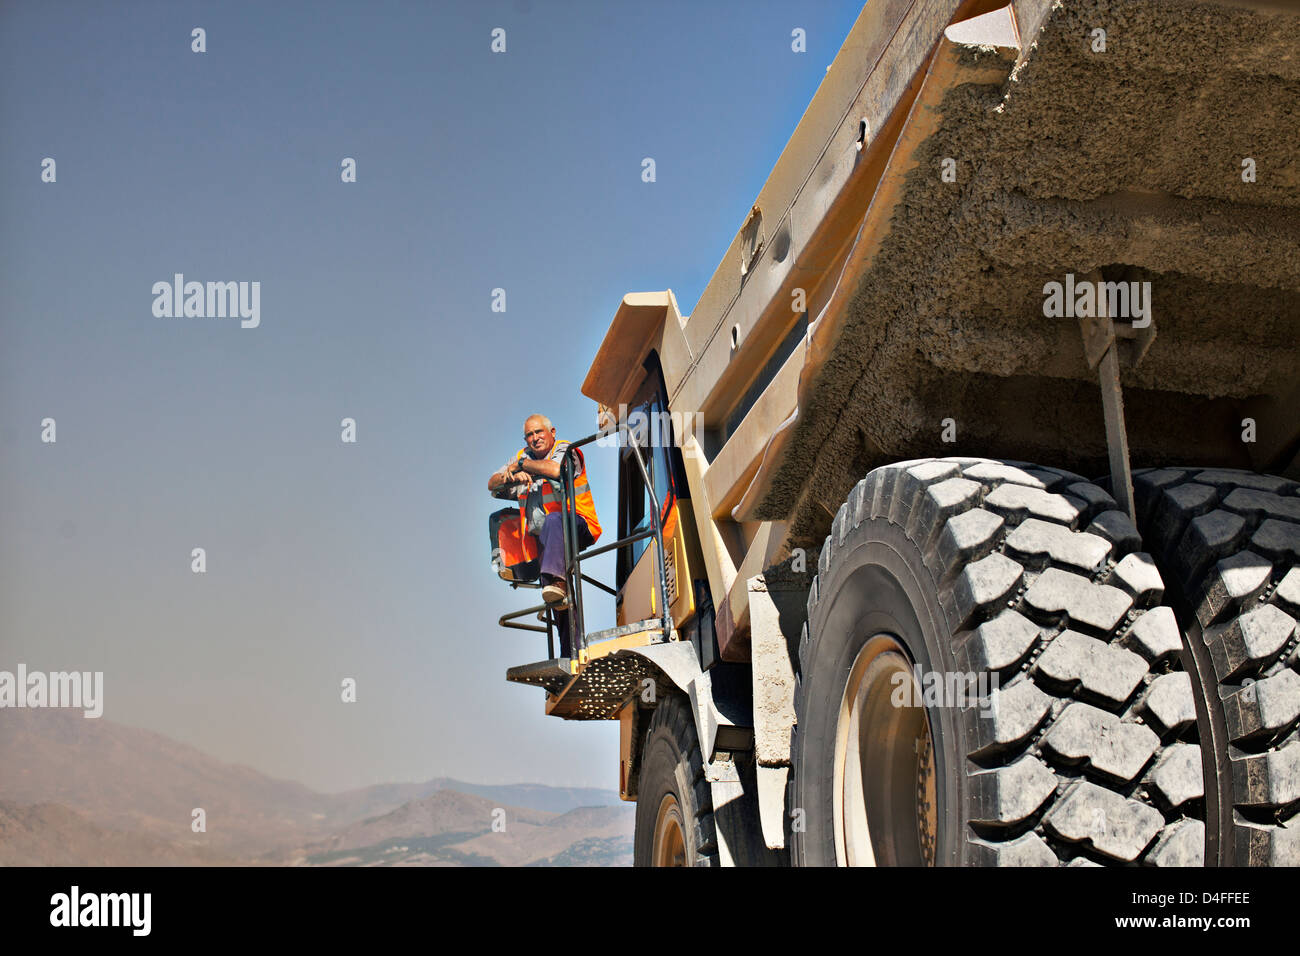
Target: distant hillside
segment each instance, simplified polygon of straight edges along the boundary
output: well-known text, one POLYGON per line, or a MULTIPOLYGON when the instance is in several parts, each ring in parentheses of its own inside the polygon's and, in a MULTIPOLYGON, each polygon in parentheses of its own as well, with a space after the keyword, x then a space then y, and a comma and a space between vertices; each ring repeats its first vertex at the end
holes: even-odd
POLYGON ((633 848, 631 835, 602 838, 588 838, 578 841, 558 854, 526 864, 531 867, 570 867, 574 866, 595 867, 631 866, 633 862, 633 848))
POLYGON ((631 865, 635 804, 624 803, 617 806, 579 808, 540 823, 524 820, 509 824, 504 832, 488 832, 457 845, 456 849, 479 856, 489 857, 501 865, 511 866, 530 865, 631 865))
POLYGON ((241 861, 211 851, 207 848, 163 841, 135 833, 106 830, 91 823, 78 813, 56 804, 18 805, 0 802, 0 866, 165 866, 230 865, 241 861))
POLYGON ((0 799, 13 804, 57 803, 74 809, 96 825, 114 830, 136 831, 166 840, 190 839, 193 808, 205 809, 209 846, 232 848, 263 846, 285 838, 296 839, 301 831, 324 830, 332 823, 329 801, 302 784, 270 778, 247 767, 226 763, 160 734, 100 719, 85 719, 80 713, 56 709, 6 709, 0 722, 0 799))
POLYGON ((630 862, 633 806, 579 808, 562 815, 502 805, 481 796, 442 790, 383 815, 358 822, 274 862, 314 865, 424 865, 479 866, 546 865, 547 861, 563 859, 558 865, 619 865, 630 862))
POLYGON ((591 788, 561 788, 536 784, 486 785, 469 783, 447 778, 431 781, 428 786, 437 785, 436 789, 448 789, 481 796, 499 803, 557 813, 562 813, 576 808, 587 807, 618 806, 624 805, 615 790, 591 788))
POLYGON ((226 763, 160 734, 62 710, 6 709, 0 722, 0 804, 7 815, 0 819, 0 861, 202 865, 236 861, 336 865, 343 862, 368 864, 515 865, 560 857, 580 841, 630 838, 632 804, 621 804, 615 791, 530 785, 479 785, 441 778, 421 783, 385 784, 327 795, 295 782, 274 779, 244 766, 226 763), (192 810, 198 806, 206 811, 207 833, 191 832, 192 810), (498 807, 506 811, 506 832, 492 831, 492 811, 498 807))
POLYGON ((409 802, 423 799, 443 790, 450 790, 484 797, 499 804, 550 812, 561 813, 577 807, 594 806, 616 806, 622 804, 617 791, 593 788, 565 788, 526 783, 503 785, 476 784, 449 778, 436 778, 423 783, 382 784, 327 796, 334 802, 335 812, 350 817, 373 815, 409 802))

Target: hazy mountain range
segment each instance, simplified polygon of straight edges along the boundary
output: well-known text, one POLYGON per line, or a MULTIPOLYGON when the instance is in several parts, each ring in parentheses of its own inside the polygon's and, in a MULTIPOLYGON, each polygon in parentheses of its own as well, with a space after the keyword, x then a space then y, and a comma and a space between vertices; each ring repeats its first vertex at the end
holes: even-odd
POLYGON ((0 711, 0 865, 220 865, 252 863, 278 865, 629 865, 634 805, 619 802, 616 792, 589 788, 555 788, 536 784, 480 785, 440 778, 421 783, 383 784, 340 793, 323 793, 210 757, 199 750, 156 733, 57 709, 0 711), (191 831, 192 811, 199 806, 206 812, 206 833, 191 831))

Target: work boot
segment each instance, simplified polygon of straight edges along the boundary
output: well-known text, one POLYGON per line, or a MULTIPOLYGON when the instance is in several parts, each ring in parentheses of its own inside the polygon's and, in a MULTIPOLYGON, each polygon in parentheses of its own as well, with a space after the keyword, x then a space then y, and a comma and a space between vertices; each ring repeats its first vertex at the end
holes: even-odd
POLYGON ((542 596, 545 603, 559 609, 568 607, 566 583, 561 578, 552 578, 551 582, 542 587, 542 596))

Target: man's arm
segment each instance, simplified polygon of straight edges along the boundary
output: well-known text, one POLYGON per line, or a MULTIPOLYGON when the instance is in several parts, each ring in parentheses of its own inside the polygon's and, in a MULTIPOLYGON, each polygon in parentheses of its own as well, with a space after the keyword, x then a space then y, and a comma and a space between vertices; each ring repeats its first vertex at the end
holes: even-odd
POLYGON ((559 481, 561 464, 557 461, 526 458, 521 460, 517 463, 517 468, 530 475, 559 481))
POLYGON ((490 492, 495 492, 503 486, 516 483, 520 480, 515 477, 512 472, 518 464, 518 461, 512 461, 507 463, 490 477, 488 483, 488 488, 490 492))

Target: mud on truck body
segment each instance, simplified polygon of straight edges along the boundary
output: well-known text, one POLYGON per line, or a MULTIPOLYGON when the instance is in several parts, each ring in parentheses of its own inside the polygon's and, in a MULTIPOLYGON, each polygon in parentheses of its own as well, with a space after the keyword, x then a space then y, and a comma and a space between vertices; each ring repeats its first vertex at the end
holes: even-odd
POLYGON ((1296 374, 1300 335, 1300 11, 1296 4, 1210 0, 881 1, 866 6, 691 315, 683 316, 671 291, 627 294, 581 387, 604 415, 588 467, 619 462, 618 540, 581 554, 569 544, 571 610, 564 620, 541 605, 503 616, 502 624, 548 632, 548 659, 510 669, 507 679, 544 687, 547 715, 620 721, 619 792, 637 803, 635 861, 649 864, 1280 865, 1300 863, 1300 397, 1296 374), (584 582, 617 595, 617 627, 589 635, 581 622, 584 582), (582 559, 618 550, 613 588, 582 573, 582 559))

